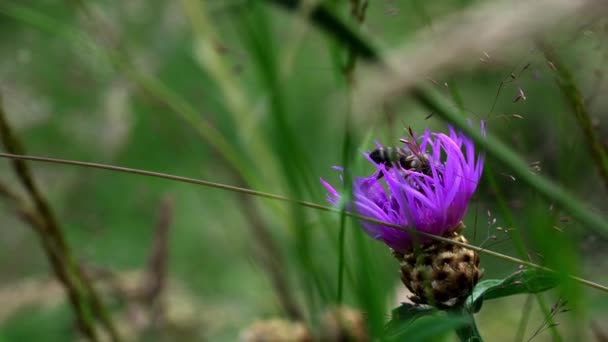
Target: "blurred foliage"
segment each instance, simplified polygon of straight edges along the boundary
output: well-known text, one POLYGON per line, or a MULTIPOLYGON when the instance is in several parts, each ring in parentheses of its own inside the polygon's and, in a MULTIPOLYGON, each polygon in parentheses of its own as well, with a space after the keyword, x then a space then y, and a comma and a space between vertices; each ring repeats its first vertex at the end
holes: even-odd
MULTIPOLYGON (((221 81, 201 63, 197 33, 181 2, 131 0, 124 2, 96 1, 5 1, 0 4, 0 88, 6 113, 30 154, 107 163, 210 180, 269 191, 323 204, 325 200, 319 176, 337 185, 338 175, 329 168, 349 156, 354 176, 372 170, 359 152, 372 150, 374 139, 388 145, 406 133, 402 128, 446 130, 446 124, 406 98, 349 121, 350 132, 345 132, 351 94, 341 68, 348 52, 299 18, 265 2, 239 0, 203 1, 216 36, 203 49, 214 48, 236 80, 234 87, 244 95, 245 112, 233 113, 221 81), (194 123, 208 123, 235 152, 228 157, 216 148, 218 139, 202 136, 194 123), (191 122, 184 120, 184 102, 197 114, 191 122), (161 84, 172 93, 154 92, 150 84, 161 84), (228 161, 236 158, 238 168, 228 161)), ((195 309, 185 310, 197 317, 194 332, 174 329, 176 335, 150 334, 160 340, 183 336, 203 340, 235 340, 243 328, 256 320, 282 316, 284 312, 252 222, 237 194, 126 174, 54 165, 32 164, 38 181, 57 214, 71 247, 82 264, 116 273, 145 268, 151 251, 160 203, 167 196, 175 203, 170 225, 167 299, 177 287, 184 296, 164 304, 182 309, 189 302, 195 309)), ((607 213, 606 193, 573 115, 563 99, 550 66, 531 40, 516 43, 503 55, 485 55, 481 50, 473 66, 436 77, 436 88, 465 110, 472 120, 486 119, 489 132, 499 137, 532 164, 529 170, 549 177, 573 193, 596 213, 607 213)), ((466 218, 466 235, 473 244, 546 265, 564 274, 580 275, 608 284, 605 240, 574 221, 512 177, 507 166, 488 159, 486 173, 466 218)), ((321 325, 322 313, 337 301, 340 217, 254 198, 253 205, 277 247, 284 269, 274 270, 284 280, 313 328, 321 325)), ((372 335, 381 335, 392 308, 405 299, 398 276, 398 266, 384 246, 366 237, 353 221, 345 221, 344 303, 367 312, 372 335)), ((479 315, 479 331, 491 341, 512 341, 517 327, 523 327, 526 340, 536 332, 553 303, 564 297, 573 312, 559 315, 557 330, 565 341, 587 329, 588 318, 600 322, 608 317, 605 295, 562 277, 557 291, 539 297, 529 315, 522 315, 522 299, 489 301, 479 315)), ((600 141, 608 147, 604 70, 608 56, 606 21, 574 18, 546 36, 578 83, 600 141)), ((479 3, 475 1, 439 2, 372 0, 360 30, 386 51, 400 46, 418 31, 479 3)), ((17 219, 15 208, 2 201, 3 219, 0 240, 0 307, 7 297, 21 297, 18 284, 27 280, 48 278, 48 268, 31 228, 17 219)), ((73 317, 65 304, 45 306, 42 302, 20 306, 0 324, 0 341, 76 340, 73 317)), ((433 321, 420 321, 406 331, 413 340, 442 337, 462 322, 441 317, 433 321), (412 336, 422 327, 426 335, 412 336)), ((482 254, 486 278, 502 278, 516 270, 517 266, 482 254)), ((328 1, 339 18, 349 21, 349 1, 328 1)), ((0 182, 18 190, 7 163, 3 161, 0 182)), ((120 305, 110 305, 117 320, 129 320, 120 316, 120 305)), ((550 333, 540 333, 535 339, 548 340, 550 333)))

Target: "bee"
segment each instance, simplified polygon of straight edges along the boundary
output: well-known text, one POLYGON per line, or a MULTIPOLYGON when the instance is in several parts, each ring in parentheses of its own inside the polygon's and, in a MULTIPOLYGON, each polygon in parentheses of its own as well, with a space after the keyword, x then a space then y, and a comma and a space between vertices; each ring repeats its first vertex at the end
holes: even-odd
POLYGON ((422 153, 418 154, 413 152, 407 148, 403 147, 388 147, 384 148, 379 148, 371 152, 368 156, 376 163, 385 165, 387 169, 393 167, 398 166, 406 170, 415 171, 429 175, 431 171, 429 161, 427 155, 422 153))
MULTIPOLYGON (((399 167, 403 169, 422 173, 426 175, 431 175, 431 169, 428 155, 421 151, 415 140, 411 128, 409 128, 410 135, 413 139, 409 140, 405 139, 400 139, 401 142, 405 144, 405 147, 391 147, 379 148, 370 152, 369 156, 371 160, 378 164, 384 164, 387 169, 393 167, 399 167)), ((379 178, 382 177, 382 173, 380 173, 379 178)))

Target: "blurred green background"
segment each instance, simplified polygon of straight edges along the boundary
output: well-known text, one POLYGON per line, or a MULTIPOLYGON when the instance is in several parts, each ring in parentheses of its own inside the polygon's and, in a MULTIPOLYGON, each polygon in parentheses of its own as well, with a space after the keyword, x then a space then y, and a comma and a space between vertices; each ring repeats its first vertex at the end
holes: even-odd
MULTIPOLYGON (((349 51, 296 15, 266 2, 240 0, 188 1, 19 1, 0 3, 0 88, 4 109, 13 128, 29 154, 111 164, 219 182, 325 204, 325 191, 319 183, 320 176, 335 185, 340 183, 331 166, 348 164, 356 175, 366 175, 372 170, 360 153, 373 149, 375 140, 390 146, 406 133, 403 128, 446 130, 448 124, 404 96, 361 116, 354 116, 345 67, 349 51)), ((316 331, 325 312, 337 302, 341 220, 338 215, 223 190, 110 171, 38 163, 32 165, 36 179, 57 216, 71 249, 84 268, 100 277, 99 286, 115 322, 127 340, 236 340, 243 329, 259 319, 295 316, 286 309, 287 296, 316 331), (153 245, 162 212, 167 216, 169 229, 166 286, 163 290, 162 324, 147 321, 154 309, 129 299, 129 293, 146 285, 153 245)), ((489 133, 498 136, 530 164, 530 171, 549 177, 601 216, 606 214, 606 183, 600 178, 583 133, 558 86, 553 69, 531 38, 508 43, 498 54, 479 52, 464 66, 433 76, 434 86, 477 122, 485 118, 489 133)), ((468 210, 466 234, 471 243, 607 284, 606 239, 577 223, 510 174, 509 168, 489 158, 482 182, 468 210)), ((62 341, 78 339, 72 313, 52 275, 35 233, 18 215, 15 206, 3 198, 0 237, 0 341, 62 341)), ((573 339, 581 333, 588 340, 600 333, 592 326, 608 320, 606 294, 565 279, 560 288, 537 297, 519 296, 487 303, 477 317, 482 335, 490 341, 573 339), (560 298, 566 299, 571 311, 557 315, 555 332, 543 328, 542 307, 549 308, 560 298)), ((345 220, 345 263, 343 303, 368 313, 372 332, 376 331, 403 299, 397 264, 383 245, 362 235, 356 223, 345 220)), ((608 145, 604 73, 608 56, 608 26, 604 18, 574 17, 543 35, 573 74, 603 149, 608 145)), ((488 1, 433 2, 384 0, 370 2, 362 25, 350 18, 350 1, 326 1, 334 13, 387 51, 400 47, 419 31, 431 29, 447 15, 456 15, 488 1)), ((517 269, 517 265, 481 254, 486 278, 501 278, 517 269)), ((7 161, 2 162, 0 182, 23 194, 7 161)), ((361 62, 353 70, 354 85, 366 84, 358 72, 361 62)), ((437 46, 436 54, 450 53, 437 46)))

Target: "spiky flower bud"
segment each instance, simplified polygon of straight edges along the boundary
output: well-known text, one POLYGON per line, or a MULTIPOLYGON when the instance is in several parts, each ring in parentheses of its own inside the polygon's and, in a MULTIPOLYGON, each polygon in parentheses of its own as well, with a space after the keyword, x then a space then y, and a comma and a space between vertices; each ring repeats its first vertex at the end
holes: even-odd
MULTIPOLYGON (((353 185, 353 201, 346 206, 350 210, 354 209, 358 214, 396 225, 407 227, 429 234, 443 237, 458 242, 467 242, 461 233, 463 226, 462 221, 470 199, 475 191, 483 169, 483 156, 476 156, 472 141, 461 133, 450 128, 449 135, 427 131, 413 142, 403 139, 405 143, 400 157, 406 161, 417 157, 423 164, 423 168, 404 168, 410 164, 401 162, 393 164, 368 157, 378 170, 372 176, 365 178, 355 178, 353 185)), ((362 221, 361 225, 367 234, 389 246, 400 263, 402 281, 414 295, 413 299, 416 303, 433 305, 442 308, 458 305, 471 292, 481 275, 478 255, 472 250, 393 227, 371 222, 362 221)), ((341 196, 330 184, 320 180, 329 192, 328 201, 336 206, 340 204, 341 196)))
MULTIPOLYGON (((440 241, 424 245, 405 253, 401 253, 394 250, 393 255, 399 260, 402 283, 414 294, 410 298, 415 304, 429 304, 441 308, 449 308, 461 304, 471 292, 483 273, 479 268, 479 257, 475 251, 461 246, 440 241)), ((458 230, 450 233, 445 237, 456 242, 467 243, 466 239, 458 230)))

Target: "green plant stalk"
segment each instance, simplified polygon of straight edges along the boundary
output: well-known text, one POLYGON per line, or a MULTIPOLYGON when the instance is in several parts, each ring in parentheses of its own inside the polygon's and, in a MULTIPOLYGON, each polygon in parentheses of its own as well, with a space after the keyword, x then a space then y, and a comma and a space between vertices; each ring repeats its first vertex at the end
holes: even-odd
MULTIPOLYGON (((335 15, 322 3, 309 8, 309 14, 308 19, 321 29, 335 38, 340 43, 346 46, 353 51, 360 57, 369 61, 379 60, 379 54, 371 46, 355 33, 353 29, 344 23, 335 15)), ((298 10, 302 5, 303 0, 266 0, 270 3, 274 3, 291 11, 298 10)))
MULTIPOLYGON (((143 88, 156 97, 162 99, 185 121, 190 124, 203 139, 211 143, 218 151, 229 167, 233 171, 240 183, 249 184, 260 184, 258 175, 250 171, 245 158, 228 143, 221 133, 200 117, 196 110, 185 100, 173 92, 165 85, 155 78, 143 75, 139 73, 119 55, 114 55, 108 50, 113 61, 143 88)), ((201 67, 208 70, 226 97, 227 112, 233 115, 233 119, 239 122, 244 118, 252 118, 250 107, 239 88, 231 71, 223 62, 217 51, 212 40, 216 36, 205 14, 205 9, 202 3, 190 1, 183 1, 184 11, 188 16, 195 36, 195 58, 201 67)), ((262 246, 264 258, 267 262, 262 261, 276 290, 285 311, 292 319, 302 319, 302 313, 287 287, 288 281, 282 277, 278 267, 274 267, 268 263, 272 259, 276 263, 282 260, 270 233, 266 229, 266 224, 261 222, 262 218, 256 211, 252 209, 252 204, 245 200, 239 202, 244 212, 251 221, 249 225, 256 239, 262 246)), ((248 145, 252 150, 251 154, 256 155, 256 159, 248 158, 269 166, 270 155, 260 140, 255 137, 248 145)), ((245 132, 239 131, 241 139, 245 132)), ((245 127, 250 127, 252 123, 246 123, 245 127)), ((266 175, 271 170, 265 170, 266 175)))
MULTIPOLYGON (((495 176, 491 167, 487 162, 484 168, 484 176, 490 187, 495 194, 496 200, 502 213, 506 221, 507 227, 513 227, 513 218, 502 193, 502 191, 497 184, 495 176)), ((514 230, 509 230, 509 234, 520 258, 525 259, 527 256, 527 251, 519 229, 514 230)), ((449 92, 452 100, 460 111, 464 111, 465 108, 463 99, 456 85, 453 80, 448 82, 449 92)), ((542 294, 539 293, 534 295, 537 300, 540 310, 543 312, 544 316, 550 318, 549 313, 549 309, 542 294)), ((557 329, 553 324, 548 325, 554 341, 561 341, 561 337, 557 329)))
POLYGON ((264 7, 255 2, 249 2, 246 12, 242 11, 239 23, 239 28, 245 43, 251 52, 252 59, 255 63, 258 76, 268 94, 270 109, 270 116, 276 138, 273 146, 280 159, 284 175, 296 194, 301 193, 306 189, 313 193, 318 193, 318 183, 312 181, 317 178, 310 171, 311 159, 307 152, 295 138, 298 134, 289 124, 289 114, 287 104, 285 100, 286 94, 279 75, 278 66, 275 50, 272 31, 264 7))
POLYGON ((357 222, 351 221, 354 231, 352 232, 354 236, 354 248, 357 253, 357 257, 355 261, 358 269, 356 280, 354 286, 359 304, 365 312, 367 317, 367 327, 370 334, 374 340, 382 341, 384 332, 384 316, 386 312, 385 304, 385 300, 377 300, 380 298, 386 298, 384 292, 380 291, 380 283, 374 279, 369 275, 367 270, 374 270, 369 246, 366 242, 366 234, 358 226, 357 222))
POLYGON ((477 327, 474 315, 461 308, 449 313, 458 317, 465 317, 467 322, 468 323, 456 329, 456 333, 461 342, 483 342, 481 335, 477 327))
MULTIPOLYGON (((271 22, 266 12, 268 10, 255 1, 248 3, 237 19, 237 28, 244 43, 250 53, 251 59, 255 66, 256 76, 268 97, 270 130, 269 137, 272 141, 272 147, 280 162, 281 175, 296 197, 300 197, 305 193, 319 193, 321 189, 312 174, 310 169, 311 159, 307 152, 295 138, 299 135, 289 123, 289 113, 286 99, 287 93, 281 82, 273 31, 271 27, 271 22)), ((307 297, 307 303, 313 303, 314 287, 323 302, 328 302, 331 296, 327 290, 330 286, 328 278, 315 266, 311 231, 303 224, 305 217, 303 212, 299 206, 289 206, 289 219, 295 233, 295 254, 300 267, 305 273, 300 272, 301 281, 305 288, 307 297)), ((311 305, 310 312, 317 312, 311 305)))
POLYGON ((182 118, 187 123, 214 148, 215 148, 230 167, 236 169, 249 184, 259 184, 258 177, 251 172, 247 166, 243 158, 239 158, 240 153, 231 145, 219 131, 208 122, 202 119, 196 109, 189 103, 156 78, 142 74, 126 65, 122 65, 121 69, 144 90, 152 96, 160 100, 173 110, 175 114, 182 118))
MULTIPOLYGON (((341 304, 343 299, 344 278, 345 266, 345 249, 346 227, 346 218, 347 214, 346 205, 346 200, 341 208, 339 227, 338 254, 338 279, 336 299, 337 304, 341 304)), ((346 188, 347 197, 352 199, 352 178, 348 167, 350 164, 352 159, 350 154, 351 146, 350 121, 348 116, 345 122, 345 135, 343 147, 343 164, 345 168, 344 177, 346 188)))
MULTIPOLYGON (((220 155, 234 173, 240 183, 256 186, 262 184, 261 175, 276 181, 275 170, 267 168, 271 163, 272 157, 263 142, 254 136, 253 141, 248 141, 245 145, 249 147, 244 154, 237 151, 218 130, 201 117, 197 110, 189 103, 156 78, 141 74, 126 60, 127 54, 119 55, 109 49, 108 54, 116 65, 123 70, 145 90, 155 97, 162 99, 175 113, 192 126, 201 137, 217 149, 220 155), (256 162, 263 166, 264 174, 253 172, 257 168, 251 165, 256 162)), ((253 106, 248 103, 237 83, 235 77, 217 53, 212 39, 216 36, 205 8, 202 3, 184 0, 185 11, 189 16, 195 37, 195 58, 202 67, 206 68, 227 98, 227 112, 232 115, 235 122, 242 122, 243 117, 249 118, 253 117, 251 109, 253 106)), ((290 298, 292 292, 282 290, 289 283, 282 273, 277 273, 277 268, 270 270, 275 272, 269 276, 276 287, 277 293, 287 313, 293 318, 302 317, 301 310, 297 307, 295 298, 290 298)), ((266 230, 264 241, 269 243, 272 235, 266 230)), ((249 226, 253 229, 266 229, 266 225, 257 224, 257 228, 249 226)), ((267 249, 268 254, 279 249, 267 249)), ((244 136, 246 132, 240 131, 240 137, 244 136)), ((275 255, 276 260, 283 258, 275 255)), ((246 122, 245 126, 252 126, 246 122)))
MULTIPOLYGON (((161 99, 178 115, 192 126, 200 136, 217 149, 229 168, 235 171, 235 175, 244 183, 250 185, 260 184, 259 177, 246 165, 245 160, 226 140, 221 133, 214 128, 207 122, 199 118, 195 110, 188 102, 184 100, 172 91, 164 84, 157 79, 148 77, 128 68, 124 69, 130 73, 131 77, 139 82, 140 86, 154 96, 161 99)), ((296 300, 280 295, 291 295, 290 291, 277 290, 286 311, 291 317, 301 317, 300 310, 296 308, 296 300)), ((280 278, 275 274, 270 277, 276 281, 280 278)), ((282 285, 287 283, 286 280, 280 282, 282 290, 282 285)))
MULTIPOLYGON (((122 54, 120 50, 101 49, 107 53, 109 62, 131 79, 149 95, 162 101, 186 122, 190 124, 200 136, 211 144, 227 162, 228 166, 237 170, 238 177, 244 177, 247 183, 251 185, 260 183, 256 175, 251 172, 244 160, 231 144, 212 126, 201 118, 197 110, 190 104, 155 77, 138 72, 126 59, 126 54, 122 54)), ((88 43, 86 37, 70 29, 48 17, 17 5, 3 4, 0 8, 3 13, 41 29, 84 44, 88 43)), ((86 8, 84 3, 78 1, 73 4, 79 6, 88 16, 92 15, 86 8)), ((297 316, 298 310, 291 310, 296 306, 288 304, 295 301, 288 301, 287 311, 297 316)))
MULTIPOLYGON (((350 171, 350 167, 353 162, 353 135, 351 119, 352 109, 352 103, 349 85, 344 74, 343 46, 329 40, 327 43, 329 47, 334 80, 339 87, 345 87, 348 93, 345 97, 345 101, 347 109, 344 124, 344 136, 342 150, 342 164, 345 168, 344 177, 345 183, 344 196, 347 198, 352 198, 352 176, 350 171)), ((338 242, 337 240, 338 263, 337 267, 338 273, 338 277, 336 301, 339 305, 343 302, 343 298, 345 278, 345 272, 351 285, 355 283, 352 270, 346 262, 346 254, 345 243, 346 245, 347 213, 344 202, 341 209, 339 221, 338 242)), ((338 6, 337 1, 325 1, 332 11, 336 11, 338 6)), ((306 12, 301 14, 302 17, 310 15, 308 9, 304 9, 299 12, 306 12)), ((330 222, 325 222, 325 226, 329 226, 330 222)))
POLYGON ((453 109, 447 100, 438 92, 427 87, 419 87, 414 90, 413 95, 420 103, 448 121, 461 130, 477 143, 485 148, 487 154, 510 167, 514 175, 527 185, 534 189, 544 197, 569 213, 575 219, 600 233, 604 236, 608 236, 608 224, 604 219, 585 208, 580 201, 546 178, 530 172, 528 165, 514 152, 497 138, 489 134, 484 137, 477 127, 472 127, 458 110, 453 109))
MULTIPOLYGON (((200 119, 198 111, 186 101, 156 78, 139 73, 131 65, 124 61, 120 54, 114 51, 106 51, 110 63, 122 71, 147 93, 160 99, 185 121, 190 125, 227 159, 228 163, 239 169, 248 179, 252 179, 252 175, 246 171, 244 163, 237 158, 238 154, 216 129, 207 122, 200 119)), ((58 35, 83 44, 88 42, 85 36, 74 31, 53 19, 24 7, 12 4, 0 4, 0 11, 8 16, 37 28, 43 31, 58 35)))
MULTIPOLYGON (((343 148, 342 164, 345 170, 344 177, 344 182, 348 194, 348 198, 352 198, 352 176, 350 172, 350 164, 353 159, 352 152, 352 129, 351 120, 353 99, 352 98, 352 88, 354 84, 354 74, 356 66, 357 54, 351 49, 347 49, 347 58, 342 67, 342 74, 346 84, 347 90, 347 109, 345 122, 344 135, 345 133, 343 148)), ((339 232, 338 251, 338 278, 337 303, 341 305, 343 298, 343 283, 345 268, 345 245, 346 227, 345 223, 346 215, 346 208, 345 204, 349 201, 345 201, 341 209, 339 232)), ((366 4, 363 5, 357 0, 351 1, 351 15, 352 19, 361 24, 365 18, 366 4)))
MULTIPOLYGON (((471 127, 460 110, 453 108, 447 99, 437 91, 427 86, 420 85, 414 88, 411 92, 412 98, 468 135, 476 143, 484 148, 489 156, 508 166, 516 177, 524 183, 567 212, 575 219, 604 236, 608 236, 608 223, 601 217, 593 213, 580 204, 582 202, 548 179, 530 172, 528 166, 513 150, 496 138, 489 134, 484 137, 477 127, 471 127)), ((370 62, 377 63, 383 66, 388 67, 384 62, 380 53, 373 46, 342 22, 321 4, 312 9, 310 17, 311 21, 321 29, 358 53, 360 57, 370 62)), ((291 10, 298 4, 300 0, 267 0, 291 10)))
MULTIPOLYGON (((259 184, 258 178, 253 174, 245 161, 239 157, 240 153, 229 143, 219 131, 208 122, 202 119, 198 110, 156 77, 139 72, 126 58, 126 54, 119 50, 106 49, 93 39, 89 41, 86 35, 80 33, 49 17, 22 6, 4 3, 0 5, 0 12, 10 17, 49 33, 58 35, 82 44, 89 46, 92 40, 92 45, 105 52, 109 63, 131 80, 148 95, 167 105, 179 117, 194 128, 196 132, 218 151, 230 166, 238 170, 250 185, 259 184)), ((81 1, 74 1, 75 5, 86 6, 81 1)), ((83 11, 90 15, 86 8, 82 6, 83 11)))
MULTIPOLYGON (((293 199, 283 196, 271 193, 214 182, 150 171, 110 165, 97 163, 76 161, 63 159, 5 153, 0 153, 0 158, 18 159, 83 167, 93 168, 153 177, 225 190, 244 194, 298 205, 322 211, 331 212, 340 214, 342 211, 338 208, 331 207, 307 201, 293 199)), ((558 273, 552 269, 527 261, 499 253, 491 250, 468 244, 459 242, 438 236, 418 231, 413 228, 402 226, 349 212, 345 212, 348 217, 379 224, 405 231, 412 234, 426 237, 433 240, 460 246, 513 263, 554 273, 558 273)), ((608 293, 608 287, 573 275, 567 275, 567 277, 586 286, 608 293)))
MULTIPOLYGON (((477 143, 485 147, 490 155, 512 167, 515 174, 521 178, 530 186, 537 189, 546 197, 553 200, 565 210, 569 212, 580 221, 588 223, 594 228, 604 233, 608 233, 608 225, 599 217, 589 212, 575 201, 570 200, 571 196, 548 180, 530 173, 526 164, 513 152, 498 140, 489 136, 486 141, 479 131, 470 127, 464 118, 462 102, 457 100, 460 110, 455 110, 448 104, 446 99, 430 88, 418 87, 412 93, 416 100, 465 132, 477 143)), ((315 24, 332 34, 348 46, 358 46, 358 50, 352 47, 351 51, 360 51, 363 57, 369 60, 382 63, 380 55, 368 44, 342 23, 321 5, 311 12, 313 13, 310 17, 315 24), (333 22, 328 26, 327 21, 333 22)), ((297 1, 272 0, 291 9, 297 1)), ((541 297, 536 296, 543 311, 547 311, 546 305, 541 297)), ((518 236, 518 249, 522 252, 521 240, 518 236)), ((553 336, 557 338, 555 329, 552 329, 553 336)), ((454 97, 459 98, 457 93, 451 93, 454 97)))
POLYGON ((270 231, 266 228, 267 225, 253 198, 246 196, 237 196, 237 200, 241 207, 244 215, 249 219, 248 225, 254 240, 259 245, 260 251, 259 261, 265 269, 275 291, 281 305, 287 317, 295 321, 303 321, 305 317, 291 289, 288 277, 286 276, 284 259, 280 250, 270 231))
MULTIPOLYGON (((217 42, 221 40, 214 27, 204 2, 188 0, 183 0, 182 5, 191 25, 194 36, 195 46, 195 52, 194 57, 200 67, 208 73, 218 86, 225 98, 227 113, 231 114, 234 122, 239 124, 235 126, 242 141, 248 135, 248 131, 255 130, 256 123, 252 104, 248 102, 243 90, 237 81, 237 77, 233 71, 225 62, 225 58, 218 53, 217 42)), ((259 167, 263 167, 267 179, 278 180, 277 171, 273 167, 273 158, 267 145, 255 134, 244 145, 248 149, 247 153, 256 158, 251 158, 259 167)))
POLYGON ((556 82, 560 89, 577 122, 581 129, 586 140, 586 144, 604 185, 608 188, 608 155, 593 127, 591 119, 586 107, 583 96, 574 79, 573 75, 564 63, 560 59, 552 47, 547 42, 540 40, 537 44, 554 71, 557 77, 556 82))
MULTIPOLYGON (((120 50, 104 49, 110 62, 119 70, 123 71, 127 77, 131 79, 149 95, 162 101, 178 115, 181 119, 190 124, 201 137, 207 141, 217 150, 229 167, 238 170, 237 175, 244 183, 253 184, 259 184, 258 176, 251 171, 241 153, 236 152, 233 146, 228 143, 221 133, 206 121, 201 118, 197 110, 189 103, 169 88, 157 78, 139 73, 129 61, 126 52, 120 50)), ((292 292, 283 290, 285 282, 281 282, 275 273, 270 276, 274 284, 279 284, 277 292, 287 312, 293 317, 301 316, 292 299, 281 296, 292 292)), ((235 92, 231 88, 229 104, 236 104, 242 109, 243 103, 235 92)), ((29 10, 16 7, 18 13, 24 12, 29 15, 24 18, 33 16, 44 18, 44 23, 52 23, 53 21, 37 13, 29 13, 29 10)), ((86 4, 80 1, 74 1, 75 5, 94 21, 95 19, 92 13, 86 8, 86 4)), ((59 31, 70 38, 81 38, 79 34, 74 34, 68 27, 59 31)), ((56 34, 56 31, 49 28, 62 27, 61 22, 54 25, 47 25, 43 28, 56 34)), ((261 160, 264 153, 257 153, 261 158, 256 158, 257 162, 261 160)), ((9 14, 13 14, 14 9, 9 7, 9 14)), ((223 78, 224 74, 214 75, 223 78)), ((84 38, 77 41, 86 41, 84 38)), ((30 24, 36 24, 28 20, 30 24)))
POLYGON ((522 342, 524 338, 528 324, 532 307, 532 295, 527 295, 524 303, 522 307, 522 311, 521 318, 518 325, 517 332, 515 336, 515 342, 522 342))

